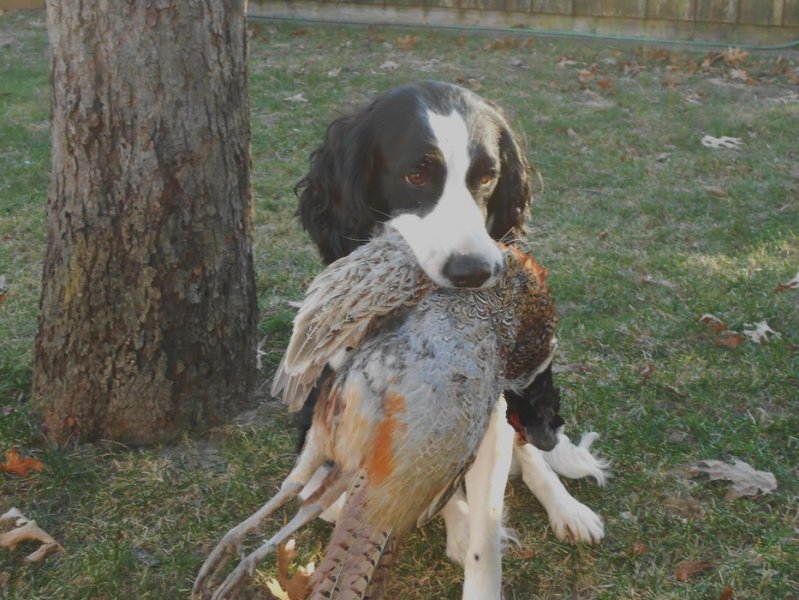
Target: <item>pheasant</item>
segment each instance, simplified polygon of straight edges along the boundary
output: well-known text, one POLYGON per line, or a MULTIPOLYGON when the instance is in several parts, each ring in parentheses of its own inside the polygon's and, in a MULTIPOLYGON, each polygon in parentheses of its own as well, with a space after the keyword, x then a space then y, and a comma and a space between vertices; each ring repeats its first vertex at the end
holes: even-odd
POLYGON ((475 290, 438 288, 425 276, 403 238, 391 229, 327 268, 312 282, 295 320, 292 338, 272 384, 273 395, 281 392, 290 410, 298 411, 315 385, 318 398, 311 427, 295 466, 274 497, 252 516, 227 533, 202 566, 193 593, 207 595, 221 569, 246 535, 286 502, 300 494, 301 506, 293 519, 262 546, 243 559, 212 596, 214 600, 234 597, 246 584, 258 563, 297 529, 320 514, 347 490, 347 499, 321 563, 310 580, 311 599, 379 598, 397 542, 411 529, 436 515, 453 493, 472 462, 502 390, 524 390, 550 362, 555 344, 556 312, 546 286, 546 271, 515 245, 503 246, 505 269, 496 287, 475 290), (312 478, 322 482, 314 489, 303 490, 312 478))

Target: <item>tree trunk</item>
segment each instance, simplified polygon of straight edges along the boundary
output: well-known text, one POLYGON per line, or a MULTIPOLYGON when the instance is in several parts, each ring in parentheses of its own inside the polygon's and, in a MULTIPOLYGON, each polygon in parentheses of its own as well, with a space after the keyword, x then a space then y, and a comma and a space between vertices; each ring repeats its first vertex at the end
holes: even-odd
POLYGON ((57 441, 111 439, 134 444, 169 441, 187 429, 216 425, 243 406, 253 389, 255 370, 256 305, 251 244, 251 204, 245 25, 242 1, 218 0, 110 2, 51 0, 46 7, 51 46, 52 105, 52 160, 48 207, 48 235, 39 326, 34 355, 33 398, 42 411, 47 434, 57 441))

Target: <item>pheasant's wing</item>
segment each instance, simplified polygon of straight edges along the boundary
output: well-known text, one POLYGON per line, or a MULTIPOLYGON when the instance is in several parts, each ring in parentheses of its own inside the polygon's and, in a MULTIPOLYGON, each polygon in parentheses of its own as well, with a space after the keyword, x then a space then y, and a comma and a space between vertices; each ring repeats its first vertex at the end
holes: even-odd
POLYGON ((451 498, 455 492, 462 484, 466 474, 471 467, 474 461, 475 455, 473 454, 452 477, 442 490, 432 501, 422 514, 418 518, 416 523, 417 527, 421 527, 437 516, 451 498))
POLYGON ((379 318, 404 305, 413 304, 431 284, 416 262, 410 249, 398 233, 390 232, 361 247, 349 255, 333 263, 312 281, 306 293, 304 301, 295 318, 292 336, 285 354, 274 377, 271 391, 276 397, 282 390, 284 401, 291 411, 299 411, 325 366, 337 353, 358 346, 371 325, 379 318))

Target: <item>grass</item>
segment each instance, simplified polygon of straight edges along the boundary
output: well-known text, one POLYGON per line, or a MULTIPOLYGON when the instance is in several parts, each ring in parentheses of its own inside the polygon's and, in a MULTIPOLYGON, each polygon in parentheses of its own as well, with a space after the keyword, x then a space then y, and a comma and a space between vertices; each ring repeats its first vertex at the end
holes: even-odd
MULTIPOLYGON (((529 236, 537 258, 547 266, 561 316, 559 364, 575 366, 560 375, 568 432, 599 431, 601 453, 613 462, 615 477, 604 490, 586 481, 568 482, 569 491, 604 517, 608 536, 599 547, 572 547, 559 543, 548 529, 545 513, 519 480, 508 488, 508 521, 520 536, 522 551, 510 548, 505 561, 505 598, 717 599, 728 584, 740 599, 799 597, 799 545, 796 500, 799 489, 799 291, 773 292, 799 270, 799 117, 797 55, 757 54, 736 65, 683 50, 602 45, 573 40, 497 38, 373 28, 302 27, 258 21, 251 23, 251 84, 256 235, 255 254, 266 382, 285 348, 293 312, 284 301, 297 298, 321 264, 293 217, 293 185, 304 173, 307 157, 338 110, 364 102, 374 93, 410 79, 432 78, 461 82, 502 105, 526 140, 529 158, 543 175, 546 189, 538 193, 529 236), (775 474, 780 487, 770 495, 724 501, 729 483, 687 478, 685 468, 698 460, 737 458, 775 474), (764 319, 783 336, 767 344, 720 348, 697 318, 711 312, 735 330, 764 319), (674 575, 683 560, 712 562, 712 569, 681 583, 674 575), (707 149, 699 141, 704 135, 741 137, 741 150, 707 149), (308 102, 288 100, 301 92, 308 102)), ((272 494, 293 460, 293 439, 284 410, 267 400, 243 418, 203 439, 189 437, 172 447, 133 450, 110 443, 59 450, 46 445, 27 405, 44 239, 49 150, 46 35, 42 13, 0 15, 0 270, 8 289, 0 306, 0 451, 16 445, 44 461, 48 469, 27 478, 0 478, 0 511, 15 505, 59 540, 67 551, 32 567, 21 563, 31 547, 0 551, 0 586, 11 599, 185 598, 201 561, 222 534, 272 494)), ((443 526, 439 522, 416 533, 403 549, 389 598, 459 598, 461 572, 444 558, 443 526)), ((317 522, 297 538, 302 561, 318 559, 329 528, 317 522)), ((257 581, 274 574, 274 562, 264 563, 257 581)))

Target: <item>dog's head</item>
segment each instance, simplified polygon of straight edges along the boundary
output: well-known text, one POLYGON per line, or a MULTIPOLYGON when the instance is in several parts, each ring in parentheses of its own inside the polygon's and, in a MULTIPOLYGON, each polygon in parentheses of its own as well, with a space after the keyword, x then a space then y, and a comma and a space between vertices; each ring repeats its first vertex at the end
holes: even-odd
POLYGON ((508 421, 522 438, 529 443, 544 451, 551 451, 558 442, 558 431, 565 423, 559 413, 560 407, 560 394, 558 388, 554 387, 551 364, 545 370, 538 374, 531 384, 521 393, 510 391, 505 392, 507 407, 506 413, 508 421))
POLYGON ((520 235, 532 197, 528 165, 513 134, 500 112, 476 94, 454 85, 437 82, 423 82, 397 87, 376 98, 364 111, 339 118, 330 125, 323 144, 312 153, 309 172, 297 186, 300 219, 328 263, 347 254, 370 238, 379 222, 397 229, 410 245, 421 267, 439 285, 450 287, 482 287, 492 285, 503 267, 502 254, 494 241, 509 235, 520 235))

